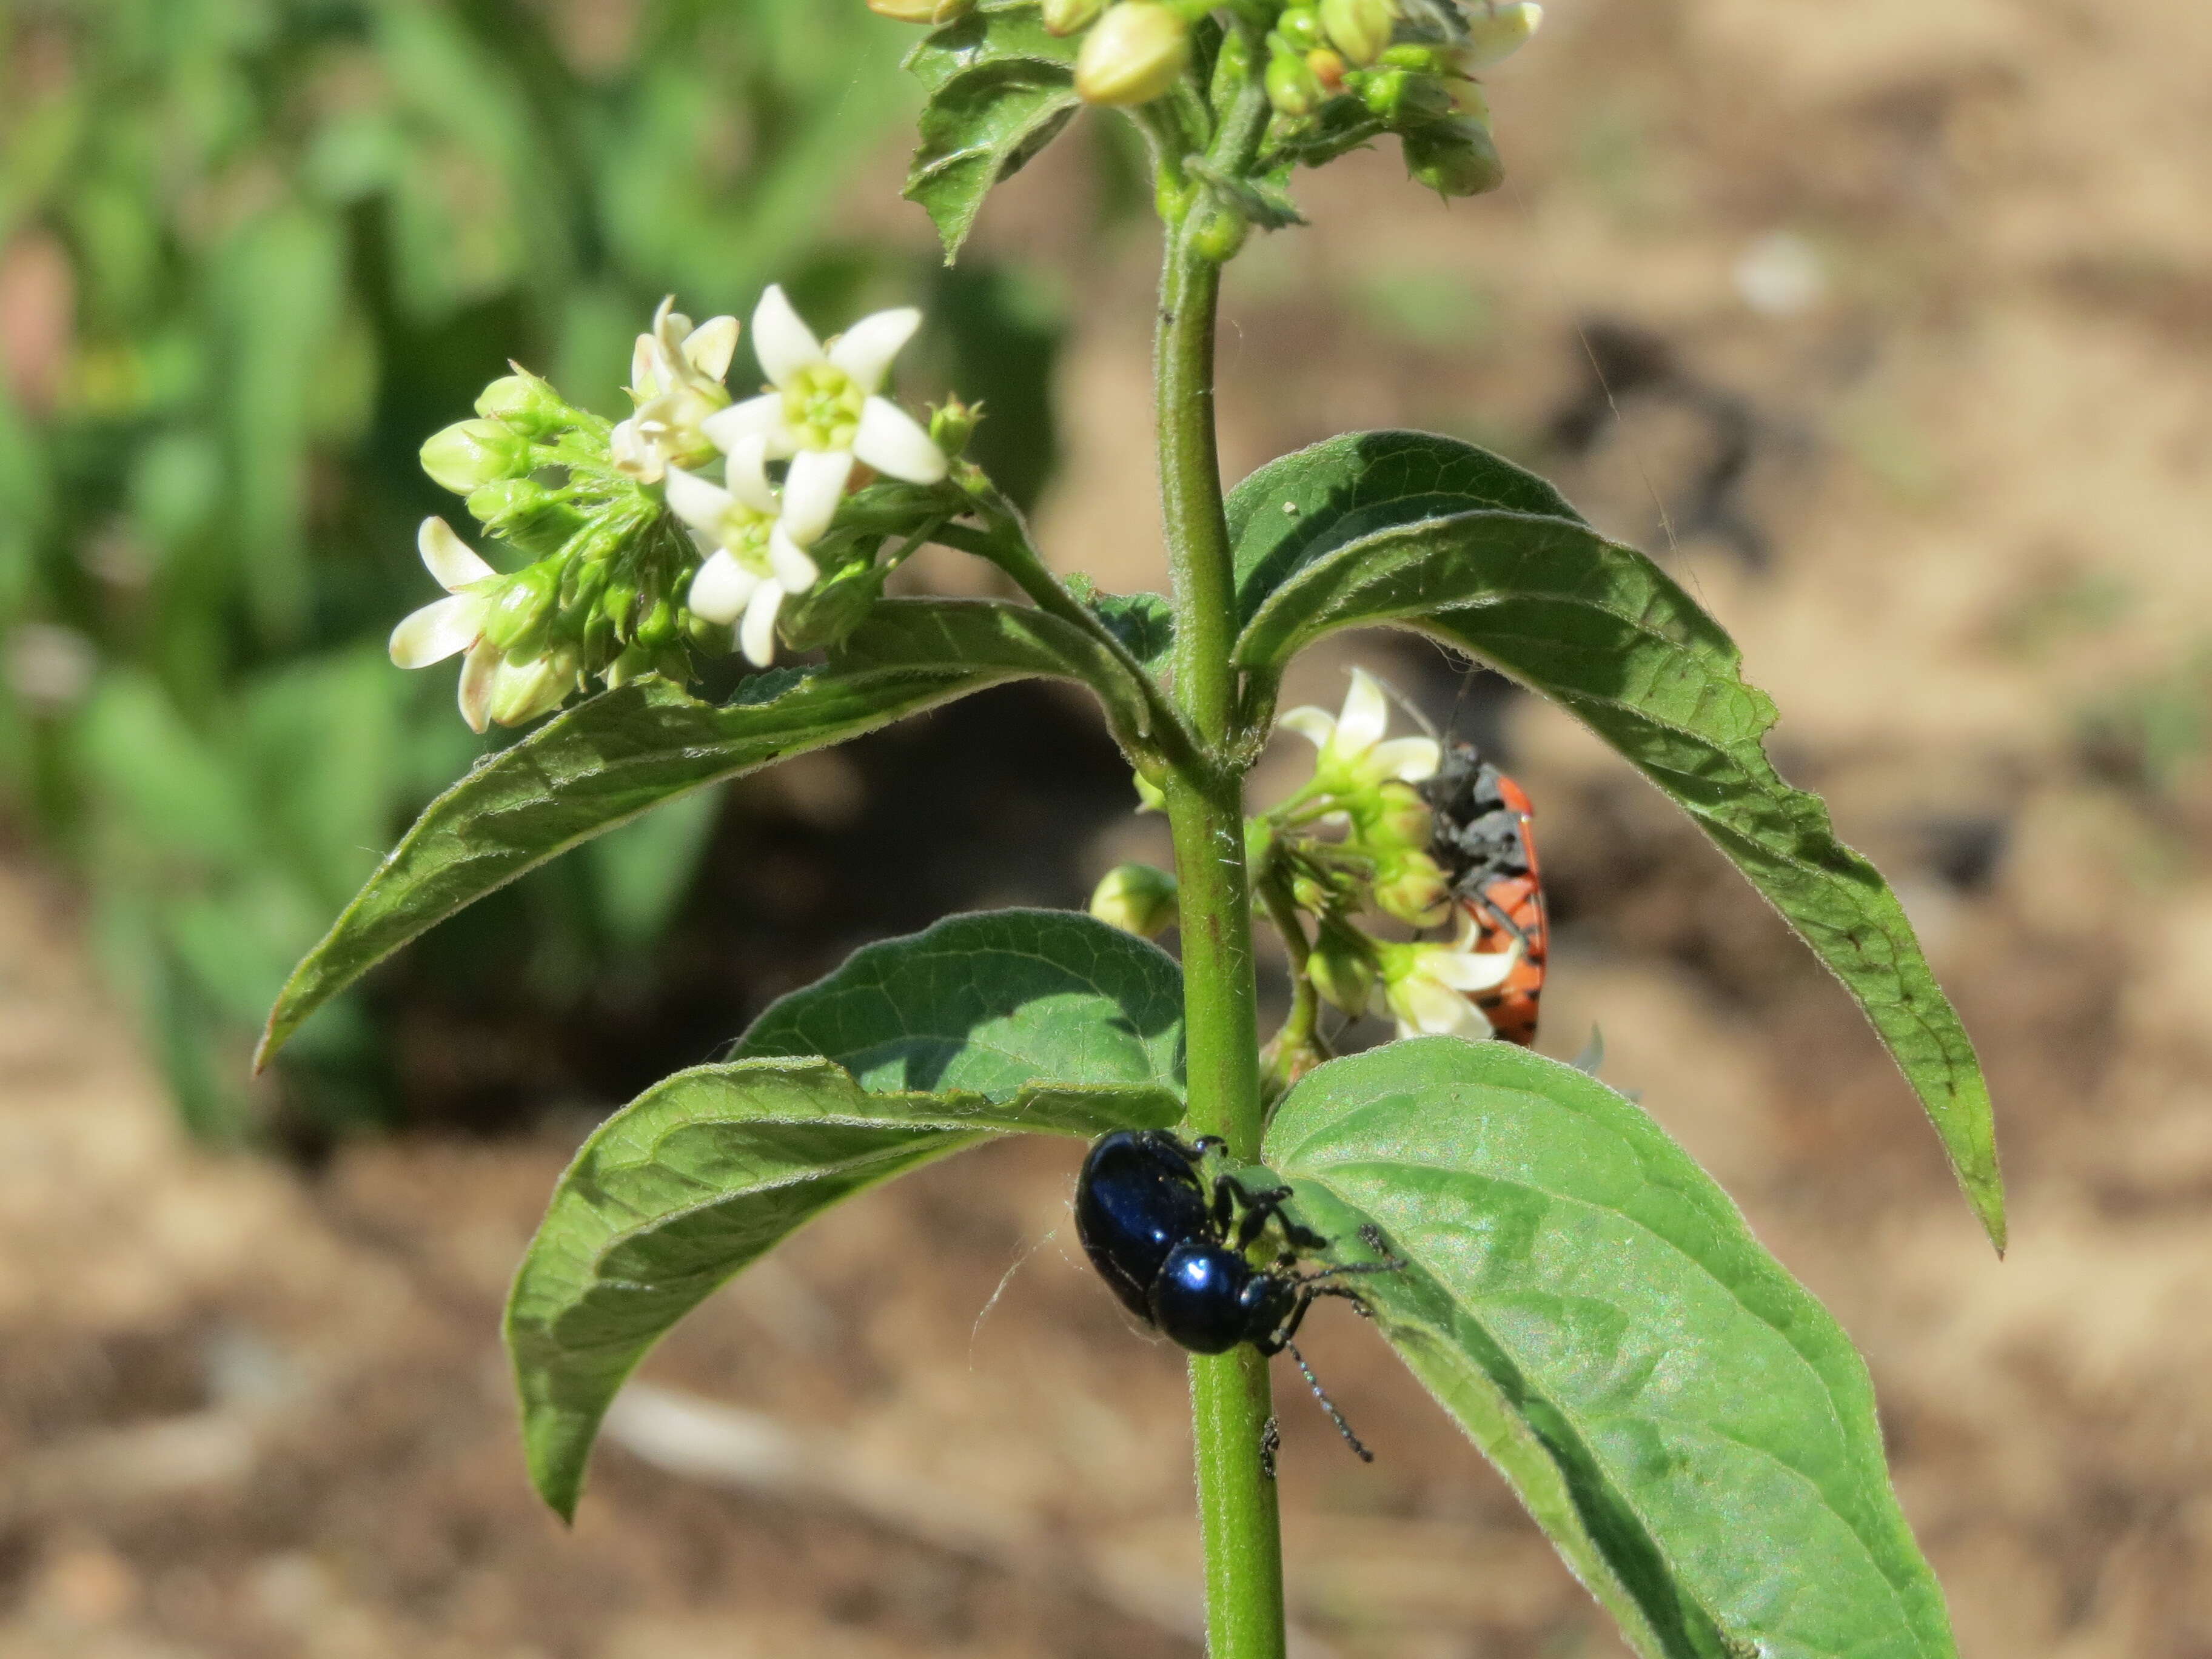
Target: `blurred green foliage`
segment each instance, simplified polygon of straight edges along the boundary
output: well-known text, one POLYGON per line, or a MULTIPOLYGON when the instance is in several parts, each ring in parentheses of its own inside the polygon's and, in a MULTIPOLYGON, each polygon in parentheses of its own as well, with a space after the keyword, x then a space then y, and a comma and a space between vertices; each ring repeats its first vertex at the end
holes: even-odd
MULTIPOLYGON (((933 278, 922 236, 898 252, 837 227, 843 178, 911 112, 895 28, 867 27, 854 0, 0 0, 0 775, 13 815, 72 861, 88 890, 102 955, 140 1007, 186 1121, 210 1138, 246 1137, 276 1112, 330 1128, 382 1120, 393 1108, 389 1008, 355 997, 308 1029, 268 1096, 248 1089, 246 1051, 283 973, 367 875, 396 829, 478 751, 453 708, 451 675, 401 675, 384 659, 387 629, 433 592, 412 551, 415 523, 458 507, 420 475, 415 449, 515 356, 604 410, 619 409, 631 337, 667 291, 695 316, 748 309, 764 283, 781 279, 815 315, 838 315, 882 288, 934 302, 939 373, 994 405, 978 453, 1030 495, 1051 463, 1048 377, 1060 325, 1030 283, 987 267, 933 278)), ((646 820, 517 892, 505 915, 412 970, 571 1003, 641 964, 684 896, 714 816, 704 799, 646 820)))

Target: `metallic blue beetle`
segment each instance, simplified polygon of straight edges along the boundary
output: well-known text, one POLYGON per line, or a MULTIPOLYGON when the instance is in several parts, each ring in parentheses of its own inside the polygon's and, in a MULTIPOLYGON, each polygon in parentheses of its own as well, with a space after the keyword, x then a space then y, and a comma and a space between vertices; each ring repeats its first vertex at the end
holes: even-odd
MULTIPOLYGON (((1291 1341, 1312 1302, 1322 1296, 1344 1297, 1367 1311, 1357 1291, 1334 1281, 1345 1276, 1391 1271, 1404 1266, 1399 1260, 1335 1266, 1303 1275, 1293 1272, 1298 1252, 1322 1250, 1329 1242, 1290 1219, 1281 1208, 1292 1192, 1287 1186, 1250 1192, 1231 1174, 1218 1174, 1208 1186, 1201 1174, 1206 1159, 1224 1144, 1209 1136, 1190 1143, 1162 1130, 1112 1132, 1093 1144, 1079 1177, 1074 1206, 1077 1231, 1090 1259, 1126 1308, 1185 1349, 1215 1355, 1249 1340, 1262 1356, 1289 1351, 1347 1442, 1364 1459, 1369 1456, 1320 1387, 1291 1341), (1273 1221, 1288 1245, 1271 1266, 1255 1267, 1247 1255, 1273 1221)), ((1363 1230, 1371 1247, 1387 1255, 1378 1232, 1363 1230)))

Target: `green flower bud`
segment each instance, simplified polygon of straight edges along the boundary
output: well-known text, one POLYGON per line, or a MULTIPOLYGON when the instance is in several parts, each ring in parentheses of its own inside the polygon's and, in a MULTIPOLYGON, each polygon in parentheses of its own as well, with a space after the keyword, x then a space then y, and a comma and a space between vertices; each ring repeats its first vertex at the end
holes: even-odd
POLYGON ((1103 9, 1106 0, 1042 0, 1042 12, 1043 26, 1048 33, 1062 37, 1079 33, 1095 21, 1103 9))
POLYGON ((531 447, 527 439, 502 422, 485 418, 459 422, 438 432, 424 443, 419 454, 424 471, 443 487, 464 495, 493 481, 520 477, 531 470, 531 447))
POLYGON ((943 404, 932 407, 929 412, 928 432, 933 443, 949 459, 957 459, 963 453, 986 410, 981 403, 970 406, 956 397, 948 397, 943 404))
POLYGON ((678 634, 675 609, 665 597, 653 605, 638 627, 635 638, 635 645, 649 651, 658 652, 674 642, 678 634))
POLYGON ((1479 195, 1497 188, 1504 180, 1503 167, 1487 127, 1477 122, 1462 119, 1421 126, 1401 133, 1401 143, 1409 173, 1415 180, 1448 198, 1479 195))
POLYGON ((683 635, 689 644, 699 650, 726 654, 732 648, 734 641, 733 631, 730 624, 714 622, 686 609, 680 614, 683 635))
POLYGON ((1409 42, 1395 45, 1385 50, 1378 61, 1382 66, 1429 73, 1439 72, 1444 67, 1444 54, 1433 46, 1409 42))
POLYGON ((1366 1012, 1375 990, 1376 967, 1370 943, 1350 927, 1324 924, 1319 939, 1307 962, 1307 976, 1319 995, 1333 1006, 1354 1016, 1366 1012))
POLYGON ((599 602, 599 613, 611 621, 616 638, 626 645, 631 641, 639 595, 637 586, 633 583, 627 580, 611 584, 599 602))
POLYGON ((1327 42, 1318 11, 1311 5, 1294 5, 1285 9, 1276 21, 1275 31, 1290 48, 1299 54, 1325 46, 1327 42))
POLYGON ((1302 118, 1311 114, 1324 100, 1327 94, 1301 55, 1292 52, 1279 52, 1271 57, 1263 82, 1273 108, 1288 118, 1302 118))
POLYGON ((574 425, 574 413, 547 382, 519 368, 514 374, 500 378, 488 385, 475 403, 478 416, 502 423, 531 438, 544 437, 574 425))
POLYGON ((1374 905, 1384 914, 1417 927, 1431 927, 1442 921, 1449 912, 1451 894, 1449 882, 1441 868, 1426 854, 1416 852, 1397 854, 1379 868, 1373 890, 1374 905))
POLYGON ((1391 0, 1321 0, 1319 15, 1322 28, 1335 48, 1353 65, 1364 66, 1376 61, 1389 45, 1396 19, 1391 0))
POLYGON ((1173 875, 1147 865, 1129 862, 1114 868, 1100 881, 1091 899, 1088 910, 1094 917, 1123 931, 1145 938, 1154 938, 1176 921, 1178 884, 1173 875))
POLYGON ((495 674, 489 708, 490 718, 502 726, 515 726, 526 723, 556 709, 576 685, 577 665, 570 653, 558 652, 520 665, 503 663, 495 674))
POLYGON ((549 562, 539 562, 507 579, 486 613, 483 633, 487 641, 512 659, 533 659, 543 650, 553 617, 558 611, 559 572, 549 562))
POLYGON ((1199 255, 1217 264, 1225 264, 1240 252, 1250 228, 1248 222, 1238 213, 1217 203, 1205 211, 1204 216, 1191 234, 1191 246, 1199 255))
POLYGON ((1167 94, 1187 67, 1191 57, 1190 27, 1176 11, 1156 0, 1121 0, 1105 11, 1085 40, 1077 58, 1074 85, 1080 99, 1095 105, 1124 107, 1143 105, 1167 94))
POLYGON ((467 507, 474 518, 489 526, 499 526, 519 517, 542 509, 552 498, 551 491, 526 477, 502 478, 473 489, 467 496, 467 507))
POLYGON ((869 9, 878 15, 900 21, 932 26, 939 26, 957 20, 973 9, 974 0, 866 0, 869 9))
POLYGON ((1356 88, 1365 107, 1379 119, 1388 123, 1396 119, 1410 80, 1408 74, 1401 70, 1385 70, 1358 77, 1356 88))

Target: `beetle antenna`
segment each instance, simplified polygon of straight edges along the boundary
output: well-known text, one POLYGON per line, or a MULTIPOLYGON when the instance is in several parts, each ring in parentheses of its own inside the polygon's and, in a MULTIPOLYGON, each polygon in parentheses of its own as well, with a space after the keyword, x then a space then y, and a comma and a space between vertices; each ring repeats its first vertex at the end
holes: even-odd
POLYGON ((1286 1342, 1285 1346, 1303 1374, 1316 1398, 1332 1421, 1351 1450, 1364 1462, 1372 1463, 1375 1455, 1358 1438, 1295 1346, 1286 1342))

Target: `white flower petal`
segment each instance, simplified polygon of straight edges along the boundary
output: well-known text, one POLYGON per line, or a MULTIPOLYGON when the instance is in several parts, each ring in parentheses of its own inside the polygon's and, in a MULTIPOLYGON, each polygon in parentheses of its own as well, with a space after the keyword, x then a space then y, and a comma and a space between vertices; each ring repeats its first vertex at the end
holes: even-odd
POLYGON ((667 469, 665 483, 665 499, 671 510, 690 525, 711 535, 717 530, 734 501, 731 493, 696 475, 672 465, 667 469))
POLYGON ((779 285, 771 284, 763 295, 754 316, 755 353, 769 380, 781 388, 803 369, 823 362, 823 353, 815 336, 793 309, 779 285))
POLYGON ((768 555, 775 579, 788 593, 801 593, 811 588, 820 574, 817 565, 789 536, 781 522, 771 531, 768 555))
POLYGON ((806 450, 793 457, 783 487, 781 526, 800 547, 811 545, 828 529, 843 495, 854 464, 853 452, 806 450))
POLYGON ((418 531, 418 551, 429 572, 448 592, 457 592, 495 574, 492 568, 468 546, 441 518, 432 517, 423 520, 418 531))
POLYGON ((1379 683, 1364 669, 1354 667, 1351 672, 1352 682, 1337 725, 1339 751, 1347 757, 1362 753, 1373 747, 1382 736, 1389 724, 1389 702, 1379 683))
POLYGON ((773 662, 775 641, 775 629, 777 613, 785 592, 777 581, 765 580, 756 588, 746 608, 739 632, 739 645, 745 658, 757 667, 767 667, 773 662))
POLYGON ((641 429, 635 417, 620 422, 610 434, 610 457, 617 470, 646 483, 659 483, 665 471, 665 459, 659 442, 641 429))
POLYGON ((1438 951, 1425 957, 1419 971, 1426 977, 1461 993, 1492 989, 1510 978, 1520 957, 1518 943, 1505 951, 1474 953, 1438 951))
POLYGON ((1486 1018, 1466 997, 1417 975, 1392 988, 1389 1002, 1399 1022, 1399 1035, 1437 1034, 1486 1037, 1490 1030, 1486 1018))
POLYGON ((927 484, 944 479, 948 471, 947 459, 919 422, 897 405, 883 398, 872 396, 866 399, 854 442, 854 453, 881 473, 911 483, 927 484))
POLYGON ((872 313, 854 325, 829 350, 830 362, 842 369, 869 395, 879 391, 891 361, 918 329, 923 314, 915 307, 902 307, 872 313))
POLYGON ((1337 723, 1334 716, 1317 707, 1308 705, 1295 708, 1280 714, 1277 726, 1303 737, 1320 749, 1327 749, 1334 736, 1337 723))
POLYGON ((479 641, 465 659, 459 679, 458 703, 463 717, 472 731, 481 735, 488 729, 489 705, 502 654, 487 641, 479 641))
POLYGON ((719 549, 708 557, 693 578, 686 601, 689 609, 708 621, 726 625, 734 624, 763 579, 741 565, 729 551, 719 549))
POLYGON ((1441 764, 1441 747, 1436 740, 1423 737, 1408 737, 1379 743, 1369 760, 1382 777, 1414 784, 1432 778, 1441 764))
POLYGON ((749 438, 758 437, 763 443, 768 459, 781 459, 793 453, 797 441, 786 424, 782 395, 771 392, 732 404, 703 419, 700 427, 709 441, 726 453, 734 453, 737 447, 749 438))
POLYGON ((740 322, 733 316, 726 314, 710 319, 693 331, 682 341, 682 355, 693 368, 710 380, 720 381, 727 372, 740 332, 740 322))
POLYGON ((392 663, 404 669, 416 669, 434 664, 470 648, 482 634, 487 602, 479 595, 464 593, 450 595, 417 610, 401 620, 390 635, 389 650, 392 663))
POLYGON ((635 337, 630 367, 629 390, 639 398, 649 398, 660 389, 653 383, 654 359, 653 335, 641 334, 635 337))
POLYGON ((732 495, 749 509, 763 516, 775 516, 781 511, 778 498, 766 474, 767 440, 757 433, 746 434, 730 447, 725 467, 726 482, 732 495))

